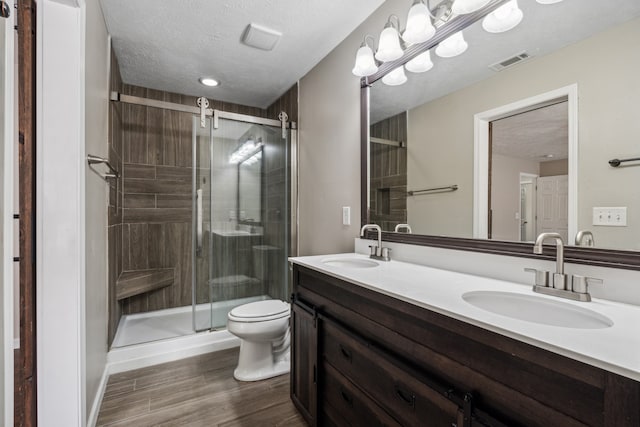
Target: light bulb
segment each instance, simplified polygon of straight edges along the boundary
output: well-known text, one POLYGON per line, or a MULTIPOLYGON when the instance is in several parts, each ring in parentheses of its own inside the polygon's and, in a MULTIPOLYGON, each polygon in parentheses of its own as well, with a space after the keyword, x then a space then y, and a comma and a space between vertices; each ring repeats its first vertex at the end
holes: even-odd
POLYGON ((483 19, 482 25, 485 30, 491 33, 498 33, 505 32, 512 29, 522 21, 523 17, 523 12, 518 6, 517 0, 511 0, 497 9, 483 19))
POLYGON ((396 68, 387 74, 382 78, 383 83, 390 86, 397 86, 402 84, 406 82, 407 78, 404 72, 404 68, 405 67, 401 66, 396 68))
POLYGON ((462 31, 459 31, 441 42, 436 48, 436 54, 441 57, 446 58, 454 57, 463 53, 468 48, 468 44, 464 39, 462 31))
POLYGON ((455 0, 452 6, 452 12, 457 15, 468 14, 474 12, 482 8, 488 4, 491 0, 455 0))
POLYGON ((414 73, 418 73, 425 72, 433 68, 433 63, 430 56, 430 51, 427 51, 420 54, 405 64, 405 68, 409 71, 414 73))
POLYGON ((406 28, 401 37, 408 43, 413 44, 424 42, 432 38, 436 31, 431 21, 429 9, 421 0, 417 0, 410 9, 408 15, 406 28))
POLYGON ((378 68, 375 63, 372 49, 368 45, 364 44, 358 49, 356 56, 356 60, 355 65, 352 71, 353 74, 360 77, 364 77, 369 76, 377 72, 378 68))
POLYGON ((382 62, 386 62, 393 61, 402 57, 404 53, 401 47, 398 32, 389 21, 386 26, 380 34, 378 50, 375 55, 376 59, 382 62))

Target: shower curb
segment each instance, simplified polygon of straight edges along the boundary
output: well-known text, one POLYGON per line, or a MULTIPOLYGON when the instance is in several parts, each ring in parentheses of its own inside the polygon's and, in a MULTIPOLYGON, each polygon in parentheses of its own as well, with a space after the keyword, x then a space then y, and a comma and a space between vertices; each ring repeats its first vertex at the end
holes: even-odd
POLYGON ((239 346, 241 341, 226 330, 207 332, 153 342, 112 349, 107 353, 107 367, 109 375, 182 359, 206 353, 219 351, 239 346))

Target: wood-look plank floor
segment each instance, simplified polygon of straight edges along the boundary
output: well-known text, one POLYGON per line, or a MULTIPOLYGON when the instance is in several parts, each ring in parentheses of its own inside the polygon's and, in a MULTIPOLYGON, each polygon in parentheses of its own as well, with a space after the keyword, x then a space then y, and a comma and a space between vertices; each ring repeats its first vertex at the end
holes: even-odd
POLYGON ((289 394, 289 374, 258 382, 239 382, 232 377, 237 361, 239 349, 235 348, 113 375, 109 379, 99 414, 97 426, 219 426, 223 427, 256 426, 307 426, 291 401, 289 394))

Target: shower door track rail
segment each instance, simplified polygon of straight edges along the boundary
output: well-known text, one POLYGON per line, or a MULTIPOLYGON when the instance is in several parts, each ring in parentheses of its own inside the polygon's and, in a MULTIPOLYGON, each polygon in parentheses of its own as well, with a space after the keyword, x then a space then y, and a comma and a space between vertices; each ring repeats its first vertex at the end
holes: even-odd
MULTIPOLYGON (((110 97, 111 101, 150 107, 199 115, 201 111, 200 107, 192 106, 140 97, 128 95, 113 91, 110 97)), ((219 118, 277 127, 281 126, 282 122, 279 120, 263 118, 236 113, 228 112, 206 108, 205 115, 213 118, 213 128, 218 129, 218 122, 219 118)), ((289 129, 296 129, 296 122, 286 122, 289 129)))

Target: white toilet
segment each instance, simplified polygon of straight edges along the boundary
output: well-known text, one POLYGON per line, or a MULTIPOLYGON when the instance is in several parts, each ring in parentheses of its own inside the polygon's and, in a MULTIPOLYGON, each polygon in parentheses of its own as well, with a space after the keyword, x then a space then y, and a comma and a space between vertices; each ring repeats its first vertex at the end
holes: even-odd
POLYGON ((290 372, 290 331, 289 327, 290 311, 290 303, 278 300, 265 300, 241 305, 231 310, 228 315, 227 326, 229 332, 239 337, 241 341, 238 365, 234 372, 234 377, 240 381, 255 381, 270 378, 290 372))

